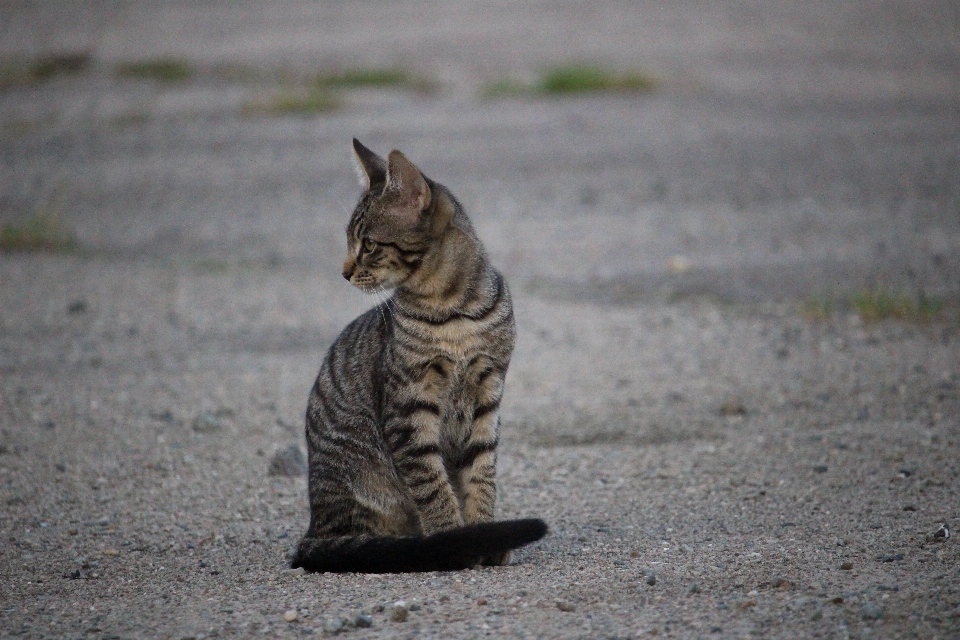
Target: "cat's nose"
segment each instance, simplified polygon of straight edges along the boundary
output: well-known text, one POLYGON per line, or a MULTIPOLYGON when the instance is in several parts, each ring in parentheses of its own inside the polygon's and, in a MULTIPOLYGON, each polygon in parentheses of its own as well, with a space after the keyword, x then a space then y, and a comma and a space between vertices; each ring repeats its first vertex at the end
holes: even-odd
POLYGON ((355 269, 355 262, 349 258, 344 264, 342 270, 342 274, 345 279, 349 281, 355 269))

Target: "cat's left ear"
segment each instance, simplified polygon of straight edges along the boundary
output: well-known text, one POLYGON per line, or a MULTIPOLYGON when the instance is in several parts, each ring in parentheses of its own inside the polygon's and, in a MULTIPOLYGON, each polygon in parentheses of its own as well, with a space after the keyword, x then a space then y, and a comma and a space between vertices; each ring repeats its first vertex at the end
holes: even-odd
POLYGON ((415 224, 419 219, 420 213, 427 209, 431 201, 431 191, 423 175, 400 151, 394 150, 388 155, 386 183, 383 193, 392 192, 399 196, 400 210, 398 214, 404 218, 406 223, 415 224))
POLYGON ((354 159, 361 185, 365 190, 371 189, 372 185, 386 182, 387 165, 383 158, 379 156, 367 148, 354 137, 353 142, 354 159))

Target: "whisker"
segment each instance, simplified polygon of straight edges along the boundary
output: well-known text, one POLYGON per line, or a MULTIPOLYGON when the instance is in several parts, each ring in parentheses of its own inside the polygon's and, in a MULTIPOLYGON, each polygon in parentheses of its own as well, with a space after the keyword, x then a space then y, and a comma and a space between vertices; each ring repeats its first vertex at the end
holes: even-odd
POLYGON ((384 301, 388 311, 395 316, 398 310, 396 301, 393 295, 380 285, 380 289, 383 293, 384 297, 384 301))

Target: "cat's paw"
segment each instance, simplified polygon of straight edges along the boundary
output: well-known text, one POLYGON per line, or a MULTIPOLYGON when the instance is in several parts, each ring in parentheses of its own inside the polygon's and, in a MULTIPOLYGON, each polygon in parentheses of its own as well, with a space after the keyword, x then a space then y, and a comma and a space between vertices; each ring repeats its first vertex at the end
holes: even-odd
POLYGON ((502 553, 489 556, 482 558, 480 564, 484 566, 502 566, 510 564, 512 557, 512 551, 507 551, 502 553))

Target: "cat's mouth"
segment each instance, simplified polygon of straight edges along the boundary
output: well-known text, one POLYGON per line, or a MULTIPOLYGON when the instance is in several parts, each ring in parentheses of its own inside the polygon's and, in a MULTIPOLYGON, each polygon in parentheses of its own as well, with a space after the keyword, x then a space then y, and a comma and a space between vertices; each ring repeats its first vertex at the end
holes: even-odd
POLYGON ((367 294, 373 294, 384 293, 396 287, 397 283, 386 280, 381 281, 372 276, 351 279, 351 284, 367 294))

